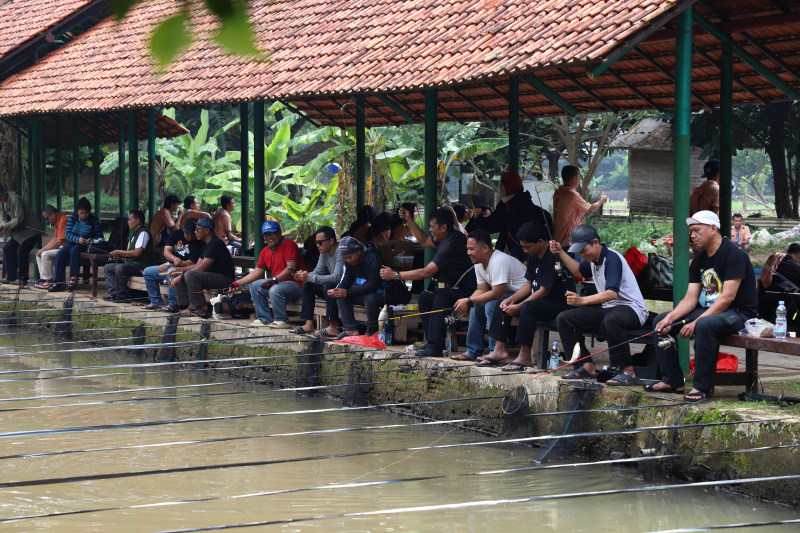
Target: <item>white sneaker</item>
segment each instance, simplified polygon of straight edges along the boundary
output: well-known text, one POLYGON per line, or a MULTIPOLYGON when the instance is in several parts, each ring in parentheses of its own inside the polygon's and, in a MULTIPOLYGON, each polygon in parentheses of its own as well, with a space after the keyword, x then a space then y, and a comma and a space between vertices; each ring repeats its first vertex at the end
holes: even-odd
POLYGON ((253 327, 266 327, 269 325, 264 323, 259 319, 256 319, 248 326, 253 327))
POLYGON ((291 328, 291 324, 289 322, 275 321, 270 324, 269 325, 270 328, 279 329, 289 329, 291 328))

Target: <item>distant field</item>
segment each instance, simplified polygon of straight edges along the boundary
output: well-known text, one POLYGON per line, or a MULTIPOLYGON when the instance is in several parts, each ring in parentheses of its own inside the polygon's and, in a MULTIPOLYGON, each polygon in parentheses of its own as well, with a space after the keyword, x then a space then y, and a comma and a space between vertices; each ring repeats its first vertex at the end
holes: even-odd
MULTIPOLYGON (((603 213, 607 215, 624 216, 629 215, 629 209, 628 202, 624 201, 614 201, 612 200, 603 205, 603 213)), ((749 200, 746 216, 752 215, 758 213, 768 216, 774 216, 775 214, 774 208, 772 209, 767 209, 749 200)), ((737 213, 742 212, 742 200, 734 200, 732 203, 732 213, 737 213)))

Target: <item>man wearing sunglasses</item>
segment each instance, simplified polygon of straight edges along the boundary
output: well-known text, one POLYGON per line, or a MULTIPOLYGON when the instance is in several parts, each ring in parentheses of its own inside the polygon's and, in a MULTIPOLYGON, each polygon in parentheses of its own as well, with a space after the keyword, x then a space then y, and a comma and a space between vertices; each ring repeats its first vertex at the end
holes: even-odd
POLYGON ((342 277, 344 264, 334 229, 328 226, 322 226, 317 231, 315 237, 316 245, 320 255, 316 268, 311 272, 300 270, 294 274, 295 281, 302 282, 302 305, 300 318, 304 320, 305 324, 294 329, 294 333, 301 334, 314 332, 314 311, 317 297, 324 299, 326 303, 326 318, 329 323, 328 327, 318 330, 314 334, 324 340, 337 337, 339 331, 340 321, 337 300, 327 295, 328 290, 335 288, 342 277))

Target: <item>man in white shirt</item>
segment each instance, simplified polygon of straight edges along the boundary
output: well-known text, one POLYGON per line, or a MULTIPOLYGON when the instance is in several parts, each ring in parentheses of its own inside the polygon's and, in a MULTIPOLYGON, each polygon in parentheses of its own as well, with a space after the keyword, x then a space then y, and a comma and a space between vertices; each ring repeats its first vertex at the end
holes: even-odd
MULTIPOLYGON (((567 304, 577 308, 561 312, 557 318, 559 335, 566 354, 570 356, 580 335, 600 329, 608 342, 611 366, 620 368, 619 373, 606 383, 610 385, 628 385, 638 382, 634 372, 627 334, 627 330, 642 328, 649 314, 633 273, 622 255, 601 244, 596 229, 588 225, 580 225, 572 232, 569 253, 577 253, 584 262, 578 263, 563 249, 558 241, 551 241, 550 251, 558 255, 561 262, 573 275, 594 280, 598 294, 581 296, 573 292, 566 292, 567 304)), ((582 365, 562 378, 596 378, 596 367, 592 358, 582 360, 582 365)))
MULTIPOLYGON (((500 362, 488 357, 480 357, 484 349, 484 335, 487 323, 492 317, 499 303, 517 292, 527 281, 525 277, 526 268, 519 260, 503 252, 494 249, 490 236, 485 230, 474 230, 469 234, 467 242, 467 253, 475 266, 477 288, 471 296, 457 301, 454 307, 454 315, 458 316, 470 311, 470 317, 467 338, 467 358, 478 360, 479 364, 489 366, 494 365, 500 362)), ((494 339, 489 337, 489 352, 494 350, 494 339)))

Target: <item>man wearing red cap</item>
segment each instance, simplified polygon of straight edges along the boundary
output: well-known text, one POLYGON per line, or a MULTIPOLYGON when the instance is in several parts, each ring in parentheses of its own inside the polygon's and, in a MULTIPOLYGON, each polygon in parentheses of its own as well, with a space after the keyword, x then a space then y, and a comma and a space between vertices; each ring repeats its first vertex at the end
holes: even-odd
POLYGON ((521 245, 515 238, 518 231, 525 223, 534 220, 544 225, 550 235, 555 230, 551 214, 533 203, 530 193, 524 190, 521 177, 517 173, 507 172, 502 175, 500 186, 501 199, 497 206, 490 216, 484 218, 479 210, 474 210, 473 219, 466 228, 468 233, 479 228, 491 234, 499 233, 495 249, 506 252, 521 261, 525 260, 525 254, 521 245))

